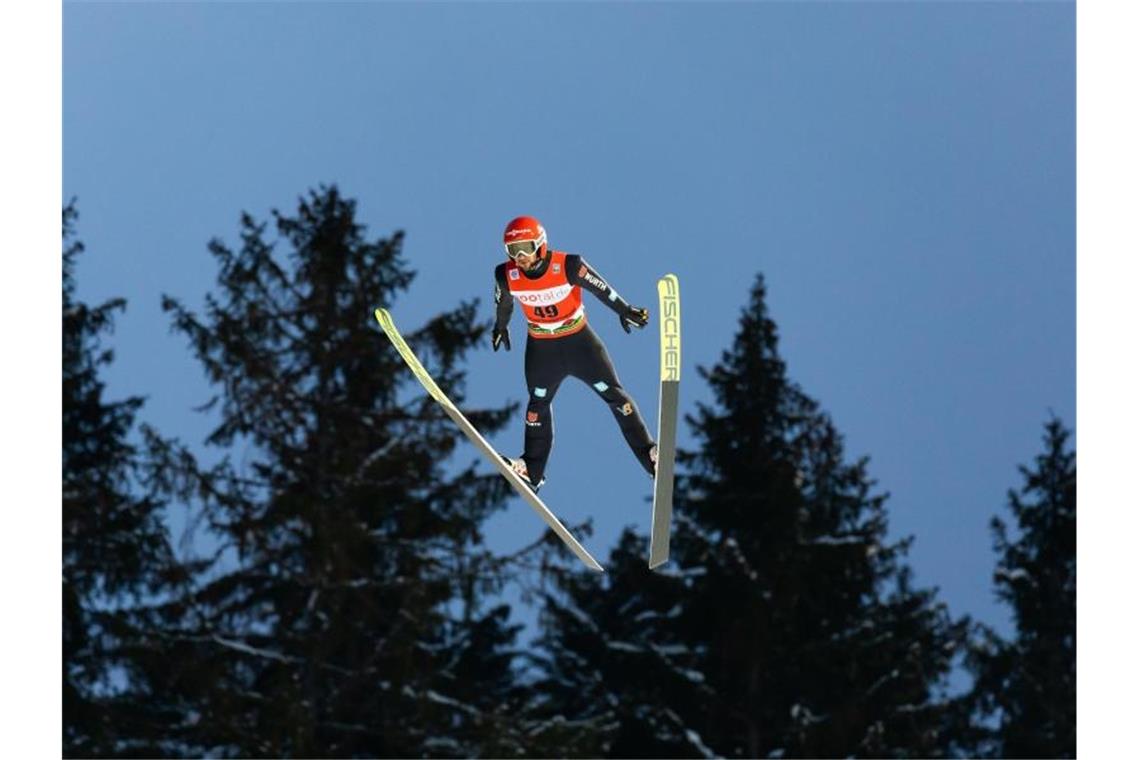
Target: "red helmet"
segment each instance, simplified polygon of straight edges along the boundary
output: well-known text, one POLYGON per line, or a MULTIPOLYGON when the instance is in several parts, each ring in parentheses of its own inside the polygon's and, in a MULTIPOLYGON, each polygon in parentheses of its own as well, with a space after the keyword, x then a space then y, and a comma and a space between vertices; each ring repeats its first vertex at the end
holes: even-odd
POLYGON ((510 221, 504 232, 504 244, 508 257, 513 259, 521 255, 528 255, 537 254, 541 257, 545 255, 547 239, 545 229, 536 218, 529 216, 520 216, 510 221))

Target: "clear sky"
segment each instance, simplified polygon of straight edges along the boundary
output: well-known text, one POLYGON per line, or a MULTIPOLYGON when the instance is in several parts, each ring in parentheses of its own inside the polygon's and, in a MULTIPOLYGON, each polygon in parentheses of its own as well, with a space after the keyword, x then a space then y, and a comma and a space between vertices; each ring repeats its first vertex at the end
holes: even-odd
MULTIPOLYGON (((141 419, 197 445, 211 423, 190 410, 209 396, 203 375, 158 305, 163 292, 198 307, 217 274, 205 243, 215 235, 235 244, 240 210, 265 219, 272 207, 291 213, 299 195, 321 183, 337 183, 373 236, 406 230, 405 256, 420 276, 392 313, 406 330, 462 299, 481 296, 489 319, 493 268, 502 258, 501 229, 511 216, 531 213, 544 221, 554 247, 582 254, 634 304, 655 306, 655 279, 669 271, 680 277, 685 321, 682 411, 710 397, 694 367, 713 364, 730 342, 754 275, 764 272, 789 374, 833 416, 851 458, 869 454, 871 473, 888 492, 892 536, 915 535, 910 561, 921 585, 938 585, 951 608, 1007 630, 1005 614, 992 598, 990 516, 1005 512, 1005 490, 1021 483, 1016 466, 1035 457, 1050 410, 1075 426, 1075 9, 1073 3, 641 3, 535 4, 67 3, 63 7, 63 193, 79 197, 79 235, 89 248, 79 265, 79 296, 89 301, 123 295, 130 303, 111 340, 117 359, 107 375, 112 396, 146 394, 141 419)), ((593 518, 597 532, 584 544, 603 561, 623 525, 648 531, 650 483, 629 453, 607 410, 583 384, 566 384, 556 400, 557 436, 543 497, 567 523, 593 518)), ((604 305, 588 300, 587 310, 652 429, 656 423, 656 332, 625 335, 604 305)), ((473 406, 524 399, 521 315, 515 314, 515 351, 471 355, 468 398, 473 406)), ((520 499, 487 525, 491 546, 505 550, 531 541, 542 525, 520 499)), ((522 419, 494 440, 509 453, 521 451, 522 419)))

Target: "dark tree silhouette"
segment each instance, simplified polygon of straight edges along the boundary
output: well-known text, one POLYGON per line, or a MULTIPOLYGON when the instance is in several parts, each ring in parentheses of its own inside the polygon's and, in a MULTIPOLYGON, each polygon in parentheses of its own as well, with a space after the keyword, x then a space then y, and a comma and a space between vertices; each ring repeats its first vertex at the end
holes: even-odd
POLYGON ((763 279, 758 277, 732 347, 713 368, 700 370, 716 400, 687 418, 700 449, 681 453, 671 562, 660 574, 646 570, 646 540, 627 529, 609 562, 604 580, 566 568, 551 572, 552 588, 545 596, 543 701, 534 709, 581 729, 580 736, 611 756, 679 757, 704 756, 937 756, 947 752, 951 702, 945 695, 946 677, 963 642, 967 621, 953 620, 933 590, 914 589, 904 560, 909 541, 887 542, 886 495, 875 493, 865 458, 846 462, 840 435, 819 405, 788 379, 777 348, 776 326, 768 316, 763 279))
POLYGON ((994 580, 997 596, 1012 609, 1017 636, 1009 642, 982 626, 967 659, 976 679, 972 702, 982 717, 996 721, 996 728, 984 732, 973 753, 1001 757, 1076 757, 1076 454, 1066 447, 1070 434, 1056 417, 1046 424, 1044 452, 1036 456, 1036 468, 1018 467, 1024 482, 1019 490, 1008 492, 1008 504, 1017 524, 1017 538, 1011 538, 1006 523, 996 516, 991 522, 998 559, 994 580))
MULTIPOLYGON (((402 256, 403 234, 371 240, 355 217, 355 204, 332 186, 308 193, 293 214, 273 213, 272 226, 243 214, 238 250, 217 239, 208 246, 220 270, 201 317, 170 296, 163 299, 177 332, 185 336, 218 395, 208 404, 220 421, 206 442, 220 460, 207 468, 178 443, 151 436, 155 478, 192 503, 220 545, 213 567, 190 594, 163 608, 166 631, 152 641, 148 672, 152 689, 181 718, 164 726, 165 736, 183 753, 254 756, 447 756, 523 754, 525 741, 513 719, 522 699, 513 671, 515 634, 507 606, 490 604, 505 580, 505 566, 482 546, 481 524, 505 502, 507 484, 496 474, 477 475, 475 457, 453 424, 421 390, 371 317, 375 306, 390 306, 414 279, 402 256)), ((486 334, 472 300, 439 315, 405 336, 456 404, 464 405, 463 358, 486 334)), ((480 429, 492 431, 503 425, 512 409, 466 411, 480 429)))
POLYGON ((113 360, 112 351, 103 347, 99 335, 112 329, 114 314, 126 307, 121 297, 90 307, 76 297, 76 265, 85 247, 76 237, 77 210, 73 200, 63 211, 62 477, 63 749, 65 756, 117 755, 131 748, 131 726, 146 710, 132 672, 131 649, 141 635, 137 609, 176 585, 180 577, 162 518, 163 503, 142 488, 137 450, 129 439, 142 398, 107 401, 99 370, 113 360))

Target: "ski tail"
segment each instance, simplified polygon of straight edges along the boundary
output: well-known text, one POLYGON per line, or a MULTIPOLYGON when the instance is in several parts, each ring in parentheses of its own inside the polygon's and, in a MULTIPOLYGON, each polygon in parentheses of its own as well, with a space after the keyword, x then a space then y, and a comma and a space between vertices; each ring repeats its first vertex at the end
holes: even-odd
POLYGON ((375 316, 381 327, 409 368, 431 397, 439 403, 446 413, 484 456, 507 480, 548 526, 587 567, 603 573, 605 569, 598 563, 544 503, 501 457, 439 387, 408 345, 396 327, 389 312, 379 307, 375 312, 375 316))
POLYGON ((649 567, 655 568, 668 561, 673 499, 674 473, 681 364, 681 321, 679 281, 675 274, 667 274, 657 282, 659 309, 660 339, 660 379, 658 421, 658 457, 654 488, 649 567))

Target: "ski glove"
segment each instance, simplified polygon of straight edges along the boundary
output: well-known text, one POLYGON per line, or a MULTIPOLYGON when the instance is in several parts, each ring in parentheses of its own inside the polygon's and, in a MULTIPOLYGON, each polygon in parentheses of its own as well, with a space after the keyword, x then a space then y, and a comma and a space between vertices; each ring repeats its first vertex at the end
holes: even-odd
POLYGON ((639 328, 643 328, 648 324, 649 316, 648 310, 644 308, 627 305, 625 309, 619 315, 621 325, 627 334, 631 332, 631 326, 635 326, 639 328))
POLYGON ((492 331, 492 343, 494 351, 498 351, 500 344, 504 345, 506 350, 511 350, 511 344, 508 326, 501 329, 495 327, 492 331))

